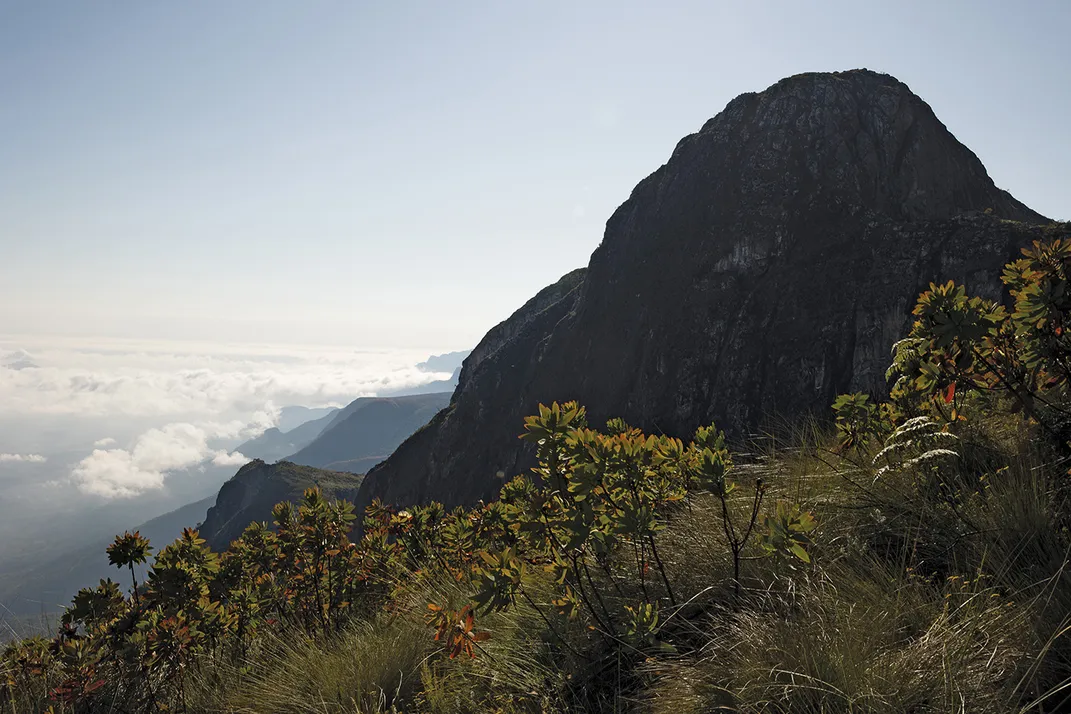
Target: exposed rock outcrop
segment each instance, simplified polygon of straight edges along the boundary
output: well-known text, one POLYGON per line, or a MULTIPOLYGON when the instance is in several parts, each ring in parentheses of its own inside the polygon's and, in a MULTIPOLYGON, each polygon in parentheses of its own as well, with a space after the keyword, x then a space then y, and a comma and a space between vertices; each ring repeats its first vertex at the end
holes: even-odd
POLYGON ((490 332, 465 363, 451 406, 369 473, 360 490, 359 505, 378 497, 398 504, 436 499, 452 505, 494 495, 504 476, 521 471, 531 456, 516 436, 538 403, 576 398, 587 404, 593 423, 615 415, 648 430, 687 437, 698 425, 715 422, 737 436, 771 418, 826 412, 836 393, 854 390, 882 393, 890 345, 906 333, 916 296, 930 281, 955 279, 977 294, 998 297, 1000 267, 1048 221, 995 186, 977 157, 953 137, 924 101, 891 76, 861 71, 793 76, 762 92, 739 96, 698 132, 680 141, 667 163, 641 182, 611 218, 586 272, 571 273, 490 332))

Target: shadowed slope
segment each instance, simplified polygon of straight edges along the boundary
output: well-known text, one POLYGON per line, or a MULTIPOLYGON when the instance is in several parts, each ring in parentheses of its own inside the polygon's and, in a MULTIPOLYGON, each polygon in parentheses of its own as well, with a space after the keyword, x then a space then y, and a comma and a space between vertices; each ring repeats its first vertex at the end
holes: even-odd
POLYGON ((360 505, 377 496, 399 504, 437 499, 453 505, 494 494, 500 483, 495 474, 511 475, 529 464, 529 455, 515 437, 538 403, 576 398, 589 405, 594 422, 617 415, 646 430, 682 436, 713 421, 739 436, 766 418, 825 412, 836 393, 855 390, 882 392, 890 345, 905 332, 916 296, 932 280, 956 279, 975 295, 998 296, 1000 268, 1046 219, 996 187, 975 155, 955 139, 924 101, 893 77, 863 70, 792 76, 762 92, 739 96, 698 132, 680 141, 667 163, 642 181, 607 223, 605 236, 584 275, 552 286, 537 310, 524 308, 491 332, 466 361, 451 407, 369 473, 361 489, 360 505))

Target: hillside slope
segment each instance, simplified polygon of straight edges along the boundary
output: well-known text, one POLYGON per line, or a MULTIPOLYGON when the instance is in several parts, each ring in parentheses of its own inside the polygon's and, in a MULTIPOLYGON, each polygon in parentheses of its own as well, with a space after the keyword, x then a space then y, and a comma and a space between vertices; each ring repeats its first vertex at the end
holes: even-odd
POLYGON ((355 499, 362 474, 383 460, 406 438, 425 425, 450 399, 450 393, 385 398, 358 398, 345 407, 314 421, 308 422, 289 432, 252 440, 238 449, 248 456, 254 455, 243 450, 249 444, 264 446, 260 453, 278 454, 281 446, 316 431, 318 435, 295 453, 286 455, 272 465, 267 458, 256 458, 244 466, 222 486, 205 516, 203 507, 198 521, 205 520, 200 532, 214 549, 223 549, 252 521, 271 521, 271 508, 280 501, 297 501, 307 487, 319 486, 330 496, 355 499))
POLYGON ((800 74, 781 81, 761 93, 745 93, 678 145, 667 163, 641 182, 607 223, 605 234, 585 273, 548 289, 553 298, 539 310, 521 311, 490 332, 466 361, 450 408, 367 475, 359 501, 464 503, 493 494, 500 483, 496 475, 516 473, 530 463, 530 454, 516 438, 523 420, 542 401, 578 399, 592 407, 593 423, 615 415, 652 432, 683 436, 713 421, 737 436, 777 418, 827 412, 836 393, 858 390, 882 393, 890 345, 905 332, 916 296, 930 281, 954 279, 979 296, 998 297, 1001 265, 1038 235, 1034 225, 1047 220, 995 186, 978 158, 949 132, 923 100, 890 75, 861 71, 800 74))
POLYGON ((450 401, 451 392, 383 398, 359 398, 334 415, 320 435, 288 457, 293 463, 314 467, 348 470, 359 462, 364 471, 390 455, 404 440, 423 426, 450 401))
POLYGON ((284 501, 298 502, 306 488, 318 486, 328 497, 353 499, 362 478, 353 474, 336 472, 313 468, 283 461, 270 465, 258 459, 243 466, 229 481, 224 484, 201 525, 200 534, 214 550, 223 550, 253 521, 270 521, 272 509, 276 503, 284 501))
POLYGON ((332 409, 317 418, 300 424, 288 430, 283 430, 277 427, 270 428, 260 435, 241 444, 234 450, 252 459, 260 459, 271 462, 284 458, 306 446, 318 436, 332 421, 339 410, 332 409))
MULTIPOLYGON (((5 585, 0 591, 0 609, 18 613, 55 612, 68 604, 72 596, 82 587, 93 586, 101 579, 109 578, 126 584, 129 575, 109 563, 106 551, 112 540, 94 540, 90 543, 62 552, 54 557, 28 564, 17 572, 0 573, 0 579, 5 585)), ((185 527, 195 527, 204 519, 215 498, 209 498, 187 505, 138 525, 130 525, 129 530, 139 532, 151 541, 154 552, 176 539, 185 527)), ((139 577, 144 575, 148 566, 138 566, 139 577)))

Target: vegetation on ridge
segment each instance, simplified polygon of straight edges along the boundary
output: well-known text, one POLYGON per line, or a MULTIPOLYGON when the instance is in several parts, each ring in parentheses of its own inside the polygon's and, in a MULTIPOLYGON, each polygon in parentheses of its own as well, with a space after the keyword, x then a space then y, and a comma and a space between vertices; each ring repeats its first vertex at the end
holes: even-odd
MULTIPOLYGON (((615 418, 596 431, 578 403, 552 404, 525 420, 523 437, 537 445, 538 468, 505 484, 498 500, 448 512, 436 503, 398 511, 376 502, 364 514, 362 539, 351 542, 354 507, 310 488, 299 503, 275 506, 273 528, 255 522, 224 553, 212 553, 194 530, 158 552, 146 582, 136 583, 129 597, 111 580, 77 594, 56 637, 12 644, 0 661, 0 704, 13 711, 490 712, 640 711, 663 712, 1057 712, 1071 708, 1071 592, 1068 481, 1071 369, 1070 227, 1057 226, 1003 274, 1015 304, 1007 307, 969 296, 955 284, 933 285, 919 299, 911 333, 894 347, 890 399, 877 405, 866 395, 843 395, 834 402, 835 428, 802 427, 793 444, 757 442, 734 458, 717 428, 701 427, 689 442, 644 433, 615 418)), ((126 570, 148 554, 139 534, 124 534, 108 552, 113 564, 126 570)))

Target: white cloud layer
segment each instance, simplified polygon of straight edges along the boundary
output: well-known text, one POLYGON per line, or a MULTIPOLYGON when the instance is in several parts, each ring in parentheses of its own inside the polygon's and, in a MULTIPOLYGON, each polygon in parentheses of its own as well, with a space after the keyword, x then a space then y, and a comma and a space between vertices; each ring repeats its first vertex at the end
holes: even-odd
POLYGON ((231 453, 210 448, 210 441, 225 438, 250 438, 264 431, 266 423, 270 425, 271 415, 262 411, 253 422, 245 425, 234 422, 224 424, 214 423, 196 424, 184 423, 171 423, 159 428, 152 428, 138 437, 131 449, 96 449, 77 464, 71 473, 71 480, 81 492, 108 498, 124 498, 163 488, 167 473, 200 466, 209 460, 216 466, 242 465, 249 460, 237 452, 231 453))
POLYGON ((235 418, 263 408, 269 402, 282 406, 297 404, 308 406, 349 401, 355 398, 418 385, 450 375, 422 372, 415 366, 433 350, 411 350, 386 352, 284 347, 226 346, 110 340, 82 341, 52 339, 20 346, 23 341, 0 337, 0 402, 10 414, 112 416, 235 418), (35 368, 15 369, 3 365, 32 353, 35 368))
POLYGON ((212 459, 212 464, 218 466, 242 466, 249 462, 251 459, 236 451, 229 453, 225 450, 221 450, 216 452, 212 459))
MULTIPOLYGON (((164 488, 169 474, 208 466, 228 467, 244 465, 249 459, 230 448, 276 424, 279 408, 291 405, 316 406, 347 403, 355 398, 418 385, 450 375, 420 371, 415 365, 441 349, 384 352, 291 347, 210 345, 122 340, 0 337, 0 400, 9 424, 16 423, 24 434, 30 423, 51 430, 96 432, 85 443, 84 456, 50 476, 55 480, 73 484, 80 492, 108 498, 130 497, 164 488)), ((0 461, 43 461, 53 454, 44 448, 46 440, 34 441, 8 436, 0 448, 12 452, 35 450, 44 454, 0 454, 0 461)))
MULTIPOLYGON (((62 422, 67 432, 74 428, 112 436, 84 441, 87 455, 62 471, 50 474, 54 480, 73 484, 80 492, 110 499, 132 497, 165 487, 169 474, 208 466, 237 467, 249 459, 231 450, 234 444, 255 436, 276 423, 279 408, 294 405, 310 407, 347 403, 352 399, 444 379, 450 375, 421 371, 416 365, 438 350, 368 351, 290 347, 206 345, 141 340, 8 337, 0 336, 0 401, 8 418, 17 421, 25 437, 26 425, 39 424, 47 430, 62 422)), ((0 442, 0 451, 48 451, 35 443, 12 438, 0 442)), ((44 461, 45 455, 0 454, 0 461, 44 461)))
POLYGON ((164 472, 141 466, 133 453, 122 450, 97 450, 81 461, 71 474, 72 481, 82 492, 109 498, 136 496, 147 491, 163 488, 164 482, 164 472))
POLYGON ((15 462, 38 463, 43 463, 47 461, 46 457, 39 454, 26 454, 4 453, 0 453, 0 462, 15 462))

